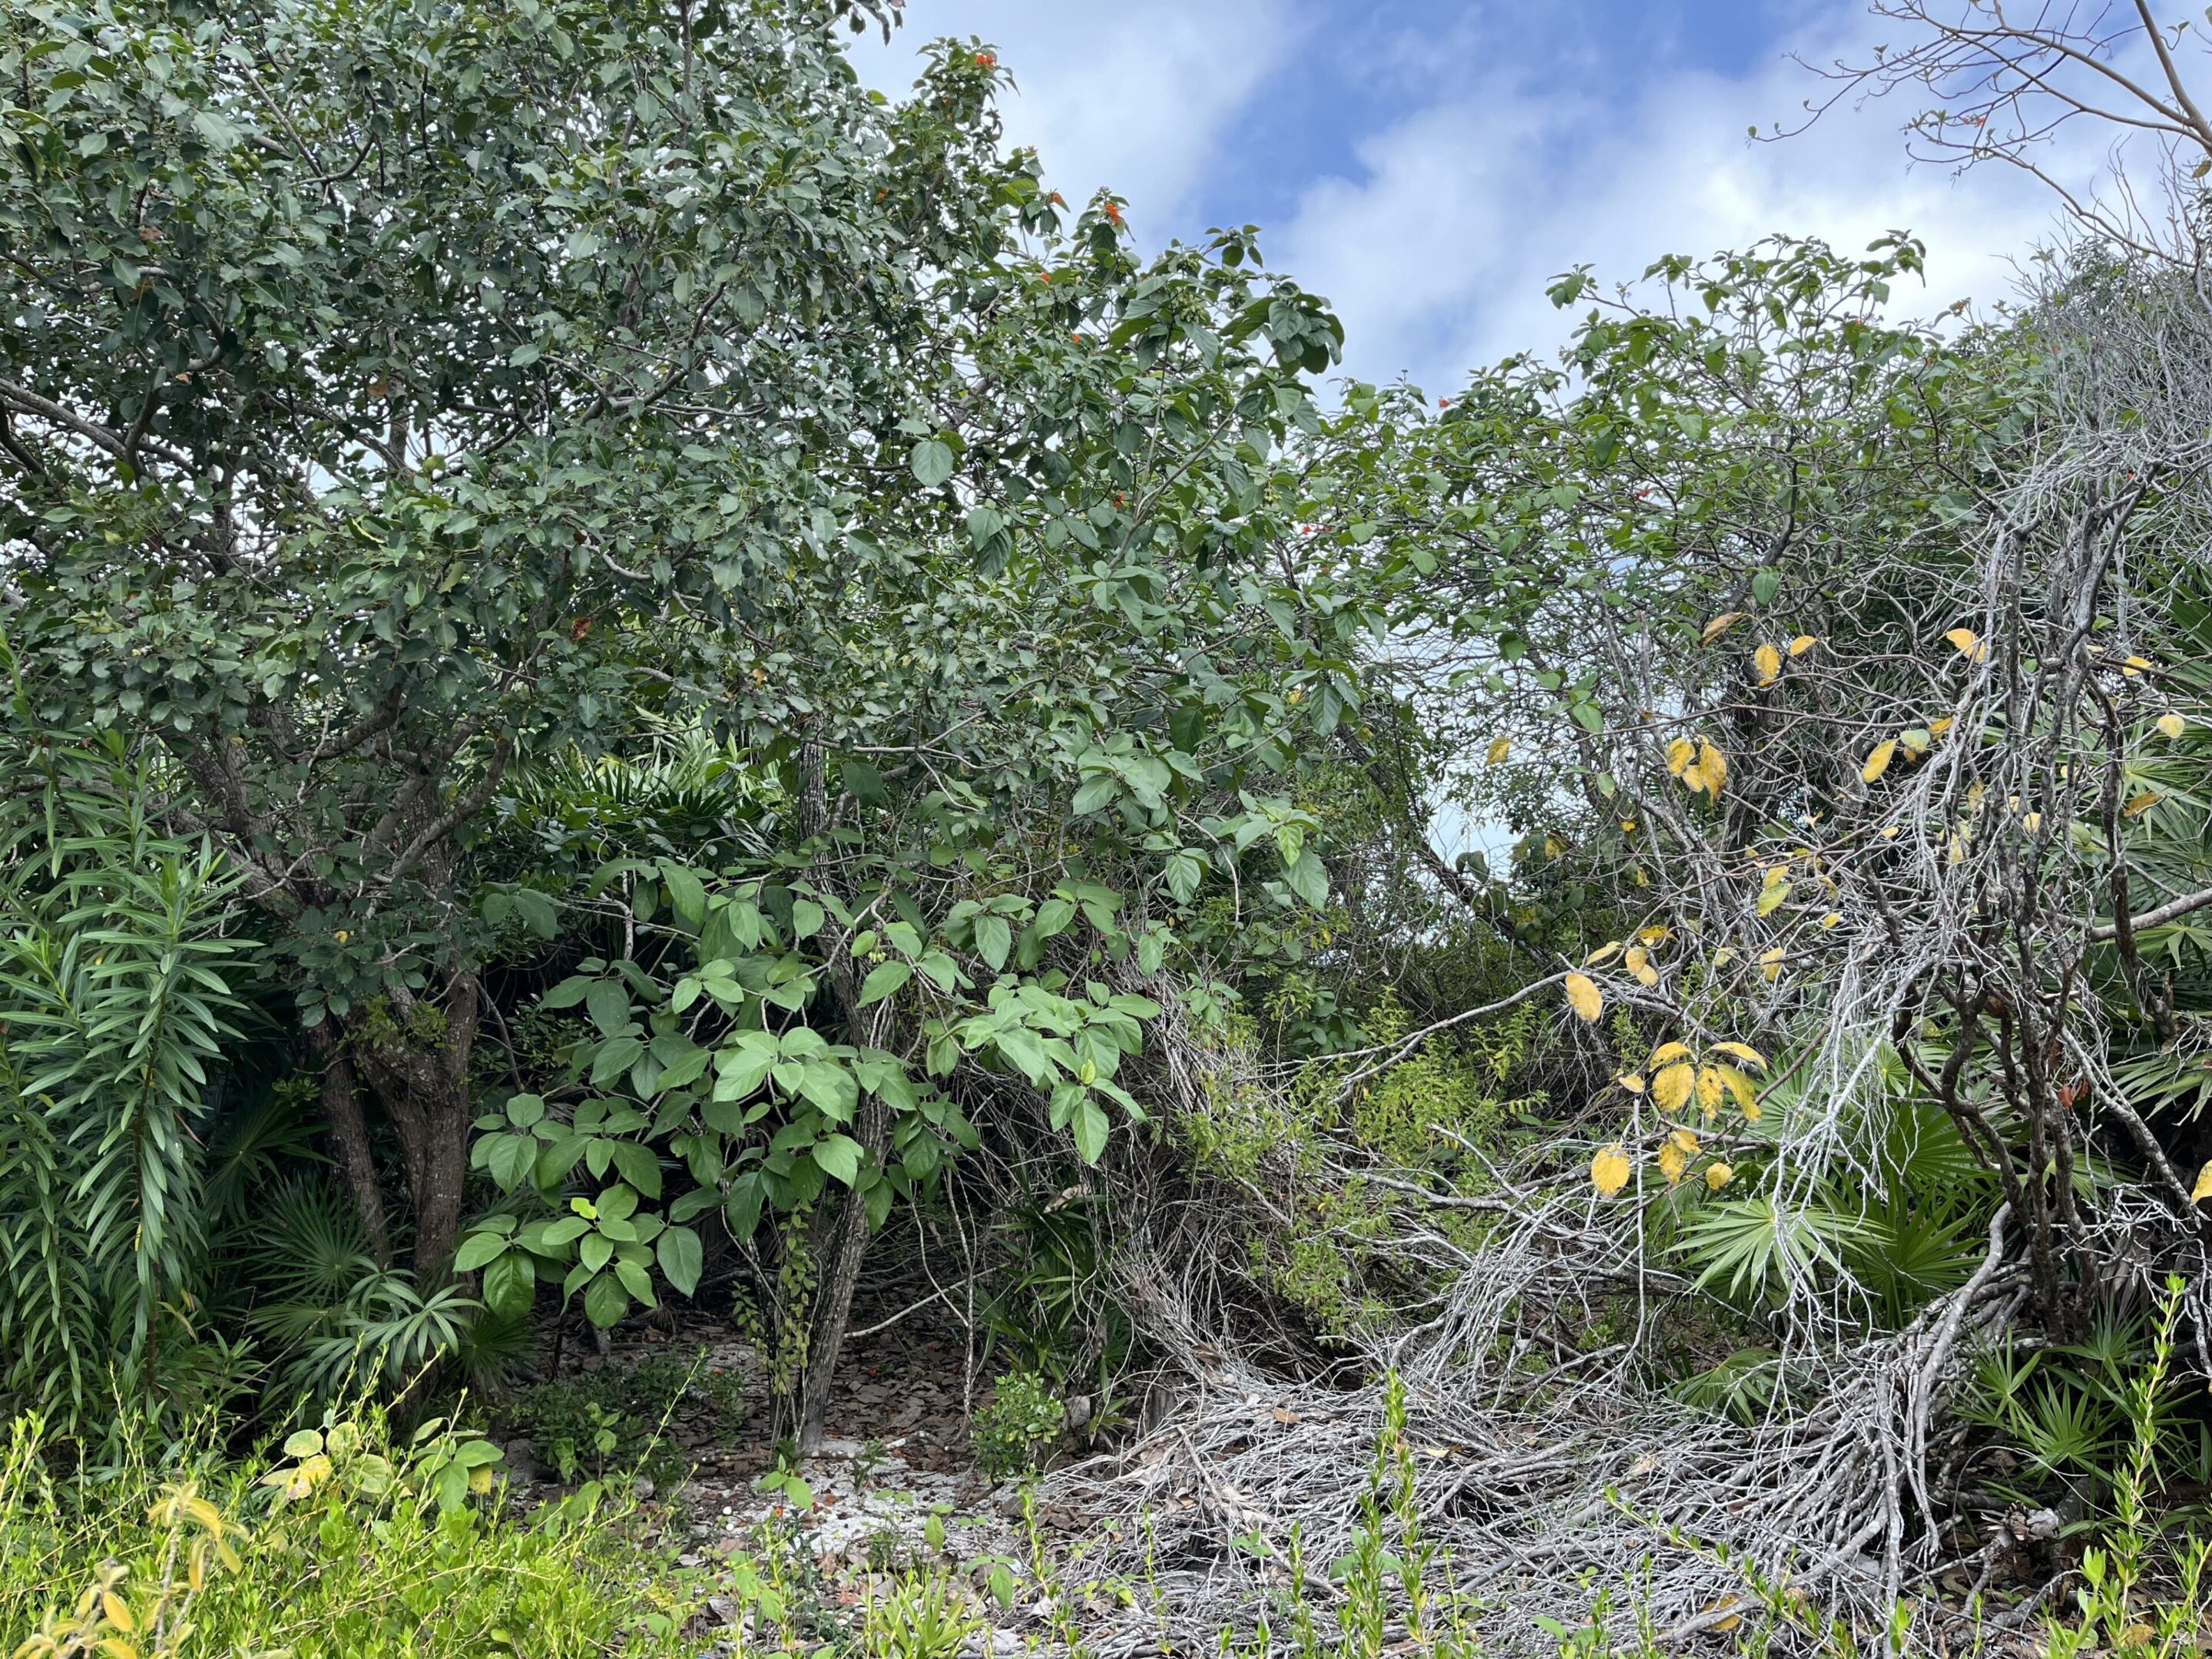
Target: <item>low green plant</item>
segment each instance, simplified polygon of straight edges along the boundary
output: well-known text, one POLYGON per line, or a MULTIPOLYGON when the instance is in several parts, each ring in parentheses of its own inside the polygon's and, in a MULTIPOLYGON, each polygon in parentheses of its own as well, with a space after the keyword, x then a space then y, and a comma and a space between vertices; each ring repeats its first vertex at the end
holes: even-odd
POLYGON ((971 1437, 975 1462, 994 1479, 1036 1473, 1046 1453, 1060 1437, 1065 1420, 1065 1408, 1045 1377, 1034 1371, 1012 1371, 999 1378, 992 1400, 975 1411, 971 1437))
POLYGON ((575 1377, 555 1378, 520 1393, 510 1412, 514 1421, 528 1434, 536 1450, 565 1484, 624 1469, 642 1473, 657 1480, 682 1474, 678 1457, 665 1438, 664 1430, 698 1384, 704 1404, 721 1427, 733 1427, 732 1414, 742 1414, 743 1379, 709 1372, 703 1358, 660 1351, 629 1364, 608 1364, 575 1377))
POLYGON ((2212 1544, 2195 1534, 2163 1547, 2152 1501, 2159 1485, 2159 1462, 2166 1395, 2185 1283, 2177 1276, 2169 1278, 2151 1337, 2149 1362, 2135 1371, 2121 1395, 2127 1435, 2126 1454, 2118 1463, 2113 1485, 2112 1522, 2096 1546, 2083 1549, 2075 1622, 2053 1620, 2045 1627, 2049 1659, 2081 1659, 2098 1652, 2123 1659, 2166 1659, 2201 1650, 2209 1616, 2204 1579, 2212 1559, 2212 1544))
POLYGON ((942 1567, 898 1575, 883 1594, 871 1593, 863 1607, 858 1635, 860 1651, 868 1659, 952 1659, 988 1626, 975 1609, 974 1600, 942 1567))
POLYGON ((92 1478, 58 1479, 49 1464, 56 1443, 40 1419, 17 1418, 0 1456, 0 1651, 28 1659, 174 1659, 217 1654, 268 1659, 435 1651, 442 1659, 511 1659, 517 1653, 580 1659, 618 1650, 636 1659, 694 1652, 677 1639, 695 1610, 651 1583, 627 1503, 594 1486, 524 1518, 504 1504, 495 1446, 436 1420, 402 1439, 372 1413, 294 1434, 276 1459, 228 1460, 216 1441, 167 1442, 149 1414, 125 1428, 123 1460, 92 1478))

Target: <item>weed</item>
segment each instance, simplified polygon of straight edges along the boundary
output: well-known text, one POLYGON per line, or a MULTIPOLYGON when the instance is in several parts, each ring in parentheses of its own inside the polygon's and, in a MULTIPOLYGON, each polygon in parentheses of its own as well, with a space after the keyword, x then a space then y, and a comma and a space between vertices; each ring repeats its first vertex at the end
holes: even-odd
POLYGON ((1065 1419, 1064 1408, 1045 1379, 1036 1372, 1014 1371, 998 1379, 993 1400, 976 1411, 971 1439, 977 1464, 994 1480, 1036 1472, 1045 1452, 1058 1440, 1065 1419))
POLYGON ((436 1422, 399 1441, 374 1413, 295 1434, 277 1462, 224 1461, 215 1445, 158 1443, 143 1427, 123 1436, 124 1457, 97 1482, 58 1482, 47 1473, 48 1433, 37 1418, 17 1419, 0 1459, 0 1651, 39 1659, 87 1655, 161 1659, 205 1654, 328 1659, 348 1654, 422 1652, 432 1630, 440 1659, 510 1659, 516 1653, 574 1659, 619 1650, 637 1659, 693 1653, 677 1638, 693 1610, 646 1588, 625 1504, 592 1486, 526 1520, 506 1508, 495 1478, 497 1449, 436 1422))

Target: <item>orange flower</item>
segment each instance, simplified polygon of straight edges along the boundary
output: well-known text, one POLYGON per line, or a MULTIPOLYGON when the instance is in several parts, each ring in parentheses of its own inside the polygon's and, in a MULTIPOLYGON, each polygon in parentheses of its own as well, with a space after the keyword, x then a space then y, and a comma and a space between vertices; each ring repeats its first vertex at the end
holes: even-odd
POLYGON ((975 53, 973 61, 977 67, 988 68, 994 67, 997 61, 994 54, 988 52, 975 53))

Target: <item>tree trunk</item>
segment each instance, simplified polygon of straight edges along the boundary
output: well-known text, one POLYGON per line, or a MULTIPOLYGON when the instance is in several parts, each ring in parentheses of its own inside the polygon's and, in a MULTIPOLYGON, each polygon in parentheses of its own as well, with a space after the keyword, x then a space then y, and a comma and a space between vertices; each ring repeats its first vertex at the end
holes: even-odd
POLYGON ((307 1031, 308 1051, 323 1064, 322 1105, 339 1170, 353 1198, 364 1235, 378 1266, 389 1269, 394 1259, 391 1234, 352 1066, 341 1044, 332 1020, 326 1018, 307 1031))
POLYGON ((418 1003, 400 1011, 398 1030, 363 1036, 360 1047, 363 1070, 392 1121, 404 1161, 414 1228, 411 1262, 418 1286, 426 1291, 447 1281, 462 1216, 470 1131, 475 1113, 469 1080, 469 1060, 480 1012, 474 976, 462 973, 451 981, 442 1011, 418 1003))
MULTIPOLYGON (((815 1248, 818 1277, 812 1302, 798 1408, 798 1448, 802 1457, 815 1455, 823 1439, 829 1401, 871 1228, 865 1200, 858 1191, 849 1191, 818 1231, 815 1248)), ((867 1156, 863 1169, 874 1169, 888 1140, 888 1110, 872 1095, 861 1108, 855 1133, 867 1156)))

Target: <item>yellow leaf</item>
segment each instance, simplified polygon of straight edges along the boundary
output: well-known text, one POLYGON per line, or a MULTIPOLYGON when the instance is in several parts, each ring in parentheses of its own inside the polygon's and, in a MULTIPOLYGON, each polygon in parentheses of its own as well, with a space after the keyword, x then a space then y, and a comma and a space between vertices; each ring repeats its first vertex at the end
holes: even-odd
POLYGON ((1509 757, 1510 750, 1510 742, 1509 738, 1502 735, 1494 738, 1488 747, 1487 763, 1493 765, 1500 763, 1509 757))
POLYGON ((1680 1111, 1688 1102, 1694 1085, 1695 1070, 1688 1062, 1676 1062, 1657 1072, 1652 1082, 1652 1097, 1662 1110, 1671 1113, 1680 1111))
POLYGON ((1898 836, 1900 831, 1900 826, 1892 824, 1884 827, 1881 832, 1883 838, 1893 840, 1898 836))
POLYGON ((1656 1160, 1659 1167, 1670 1186, 1679 1183, 1687 1167, 1687 1157, 1670 1139, 1659 1151, 1656 1160))
POLYGON ((1620 828, 1624 833, 1632 833, 1637 829, 1637 821, 1633 819, 1625 819, 1620 821, 1620 828))
POLYGON ((1603 999, 1596 985, 1587 976, 1579 973, 1571 973, 1565 977, 1564 987, 1568 1001, 1575 1012, 1585 1021, 1595 1022, 1600 1018, 1603 1006, 1603 999))
POLYGON ((1954 717, 1945 716, 1932 720, 1929 722, 1928 730, 1933 737, 1941 738, 1954 723, 1954 717))
POLYGON ((1728 763, 1724 754, 1717 745, 1705 741, 1700 746, 1698 767, 1705 790, 1717 800, 1723 793, 1728 775, 1728 763))
POLYGON ((1654 1068, 1672 1060, 1690 1058, 1692 1051, 1687 1045, 1677 1041, 1666 1043, 1655 1049, 1648 1063, 1654 1068))
POLYGON ((1639 1073, 1630 1073, 1615 1079, 1620 1085, 1631 1093, 1642 1093, 1645 1087, 1644 1079, 1639 1073))
POLYGON ((1672 775, 1681 778, 1696 757, 1697 751, 1695 744, 1686 737, 1677 737, 1668 743, 1667 753, 1668 769, 1672 775))
POLYGON ((137 1623, 126 1602, 113 1592, 105 1592, 101 1598, 101 1609, 106 1622, 125 1635, 133 1634, 137 1632, 137 1623))
POLYGON ((1784 947, 1777 946, 1762 954, 1759 959, 1760 970, 1770 982, 1778 978, 1784 954, 1784 947))
POLYGON ((1881 742, 1870 754, 1862 770, 1863 781, 1869 784, 1878 781, 1888 768, 1898 747, 1897 742, 1893 739, 1881 742))
POLYGON ((1601 1149, 1594 1156, 1590 1167, 1590 1177, 1596 1190, 1603 1196, 1610 1197, 1617 1194, 1626 1185, 1632 1167, 1621 1145, 1615 1143, 1601 1149))
POLYGON ((1748 1118, 1756 1122, 1759 1115, 1759 1105, 1755 1086, 1745 1074, 1733 1067, 1722 1066, 1712 1068, 1718 1073, 1720 1082, 1735 1099, 1748 1118))
POLYGON ((1842 923, 1843 918, 1840 913, 1832 911, 1822 917, 1820 925, 1823 930, 1832 930, 1842 923))
POLYGON ((2139 817, 2162 799, 2162 794, 2154 791, 2147 791, 2135 796, 2128 801, 2124 810, 2124 817, 2130 819, 2139 817))
POLYGON ((1634 976, 1639 983, 1648 988, 1656 986, 1660 976, 1656 967, 1648 963, 1635 970, 1634 976))
POLYGON ((1771 684, 1781 672, 1781 656, 1776 647, 1771 644, 1761 644, 1754 653, 1754 662, 1760 685, 1771 684))
POLYGON ((1619 940, 1609 941, 1593 951, 1585 959, 1585 965, 1596 965, 1609 960, 1620 952, 1622 946, 1619 940))
POLYGON ((1677 1127, 1669 1135, 1670 1142, 1688 1155, 1696 1153, 1700 1149, 1700 1140, 1697 1134, 1688 1129, 1677 1127))
POLYGON ((2201 1201, 2212 1195, 2212 1161, 2209 1161, 2199 1170, 2191 1194, 2192 1203, 2201 1201))
POLYGON ((2159 718, 2155 724, 2160 733, 2170 739, 2179 739, 2186 729, 2186 721, 2180 714, 2169 712, 2159 718))
POLYGON ((1792 639, 1789 645, 1789 654, 1794 658, 1801 655, 1811 649, 1817 644, 1816 638, 1808 635, 1802 635, 1792 639))
POLYGON ((1765 887, 1759 895, 1757 904, 1757 914, 1761 917, 1765 917, 1786 901, 1791 890, 1790 884, 1785 882, 1765 887))
POLYGON ((2040 811, 2030 811, 2023 815, 2021 820, 2022 827, 2031 834, 2036 832, 2039 828, 2041 818, 2040 811))
POLYGON ((1766 1063, 1764 1056, 1746 1044, 1733 1041, 1724 1041, 1713 1045, 1715 1051, 1729 1054, 1753 1066, 1763 1068, 1766 1063))
POLYGON ((1723 1068, 1707 1066, 1699 1067, 1695 1080, 1696 1098, 1699 1109, 1710 1121, 1717 1113, 1726 1087, 1722 1073, 1723 1068))
POLYGON ((1632 974, 1640 972, 1648 960, 1648 952, 1640 945, 1629 947, 1623 959, 1624 964, 1632 974))
POLYGON ((1710 1190, 1717 1192, 1728 1184, 1733 1175, 1732 1166, 1724 1162, 1717 1162, 1708 1166, 1705 1173, 1705 1181, 1710 1190))
POLYGON ((2121 672, 2124 677, 2135 678, 2142 671, 2151 668, 2153 664, 2140 656, 2130 656, 2124 659, 2121 672))
POLYGON ((1650 925, 1638 931, 1637 938, 1645 945, 1656 945, 1664 943, 1671 938, 1671 931, 1662 925, 1650 925))
POLYGON ((1943 637, 1971 661, 1978 662, 1986 655, 1986 645, 1973 630, 1961 627, 1948 631, 1943 637))
POLYGON ((1723 634, 1745 614, 1739 611, 1729 611, 1716 617, 1706 623, 1701 632, 1701 642, 1709 644, 1723 634))

